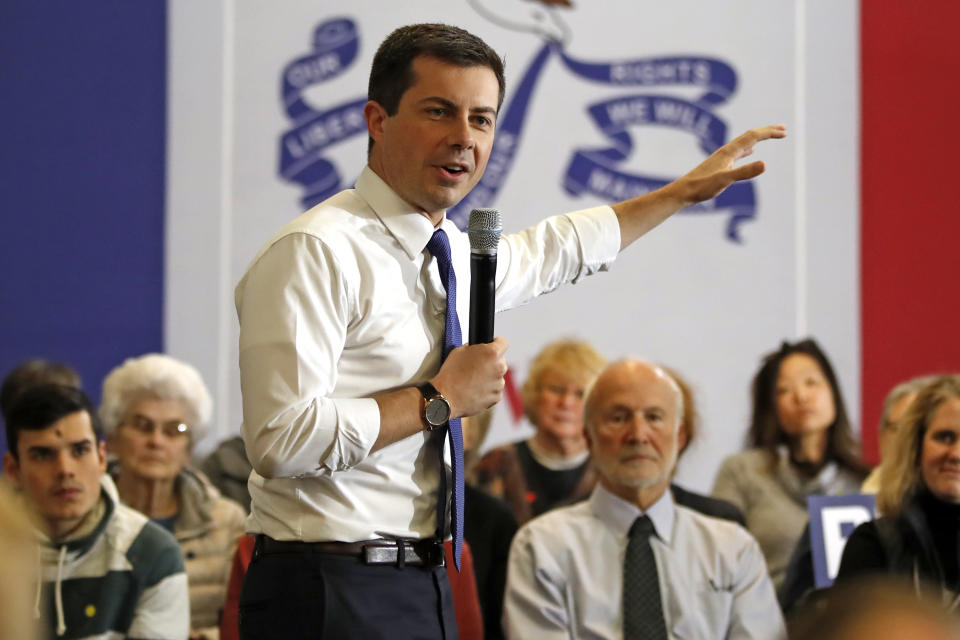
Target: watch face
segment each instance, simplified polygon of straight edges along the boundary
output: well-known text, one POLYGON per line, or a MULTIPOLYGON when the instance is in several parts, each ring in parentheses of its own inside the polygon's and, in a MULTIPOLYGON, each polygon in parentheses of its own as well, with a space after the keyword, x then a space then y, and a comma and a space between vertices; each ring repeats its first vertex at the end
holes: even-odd
POLYGON ((435 398, 428 402, 425 408, 425 417, 428 423, 433 426, 439 426, 445 423, 449 420, 450 413, 450 409, 449 405, 445 399, 441 397, 435 398))

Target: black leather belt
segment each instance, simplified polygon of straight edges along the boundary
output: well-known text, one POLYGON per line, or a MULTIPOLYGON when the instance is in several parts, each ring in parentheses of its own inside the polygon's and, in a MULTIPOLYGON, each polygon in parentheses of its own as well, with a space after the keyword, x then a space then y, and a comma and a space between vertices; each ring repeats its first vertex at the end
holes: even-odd
POLYGON ((376 565, 392 564, 401 567, 405 565, 418 566, 445 566, 444 545, 436 539, 410 540, 399 539, 393 540, 381 539, 349 543, 343 542, 316 542, 276 540, 260 533, 256 538, 253 560, 261 555, 303 553, 314 553, 350 556, 356 558, 365 564, 376 565))

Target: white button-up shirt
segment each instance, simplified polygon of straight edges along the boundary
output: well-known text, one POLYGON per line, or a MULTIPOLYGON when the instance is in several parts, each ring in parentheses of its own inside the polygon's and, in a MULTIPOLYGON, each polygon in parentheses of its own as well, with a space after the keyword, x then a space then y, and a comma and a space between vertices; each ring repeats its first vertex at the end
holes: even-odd
POLYGON ((662 606, 668 637, 680 639, 743 639, 774 640, 785 636, 784 622, 757 542, 737 523, 707 516, 674 503, 669 490, 645 512, 598 486, 588 501, 547 513, 529 522, 517 532, 511 547, 504 607, 504 627, 508 638, 623 639, 622 591, 624 563, 629 529, 638 516, 649 515, 657 534, 649 539, 657 567, 662 606))
MULTIPOLYGON (((283 227, 261 250, 236 288, 235 300, 241 328, 239 349, 246 452, 254 467, 249 482, 252 504, 247 530, 283 540, 356 541, 388 535, 423 538, 434 534, 440 466, 437 440, 424 431, 370 453, 379 432, 379 408, 371 394, 421 383, 436 374, 441 364, 446 296, 436 263, 425 249, 435 227, 406 203, 367 166, 354 189, 341 192, 283 227)), ((616 216, 608 206, 549 218, 523 233, 502 237, 498 250, 496 309, 515 307, 559 286, 606 268, 619 251, 620 237, 616 216)), ((470 266, 469 239, 446 218, 441 225, 449 237, 458 287, 457 308, 464 336, 468 335, 470 266)))

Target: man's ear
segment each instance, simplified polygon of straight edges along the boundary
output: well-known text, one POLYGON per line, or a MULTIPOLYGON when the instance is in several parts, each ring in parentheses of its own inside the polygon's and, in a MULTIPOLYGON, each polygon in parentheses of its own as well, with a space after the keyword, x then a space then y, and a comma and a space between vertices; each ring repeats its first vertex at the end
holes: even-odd
POLYGON ((364 107, 364 117, 367 124, 369 136, 376 142, 380 142, 383 136, 383 125, 388 115, 385 109, 377 101, 369 100, 364 107))
POLYGON ((587 448, 592 457, 593 454, 593 445, 590 432, 585 423, 583 430, 583 434, 587 444, 587 448))
POLYGON ((20 473, 19 464, 16 458, 9 452, 5 452, 3 458, 2 462, 4 474, 15 488, 20 489, 20 473))
POLYGON ((678 454, 685 449, 688 441, 688 433, 687 429, 685 425, 681 423, 678 428, 677 441, 677 450, 678 454))
POLYGON ((105 473, 107 466, 106 444, 103 440, 97 442, 97 449, 99 460, 98 466, 99 466, 101 473, 105 473))

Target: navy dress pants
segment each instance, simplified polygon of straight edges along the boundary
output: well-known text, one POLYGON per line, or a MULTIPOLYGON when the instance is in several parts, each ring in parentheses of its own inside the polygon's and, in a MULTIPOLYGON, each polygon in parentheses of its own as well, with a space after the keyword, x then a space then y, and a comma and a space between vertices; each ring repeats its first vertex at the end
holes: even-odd
POLYGON ((366 640, 454 640, 458 638, 451 591, 445 567, 367 565, 355 557, 306 551, 298 553, 254 554, 244 579, 239 606, 239 624, 241 640, 359 639, 366 640))

